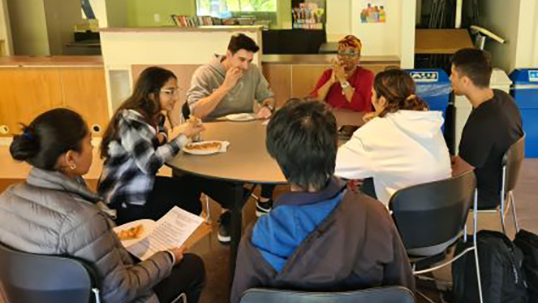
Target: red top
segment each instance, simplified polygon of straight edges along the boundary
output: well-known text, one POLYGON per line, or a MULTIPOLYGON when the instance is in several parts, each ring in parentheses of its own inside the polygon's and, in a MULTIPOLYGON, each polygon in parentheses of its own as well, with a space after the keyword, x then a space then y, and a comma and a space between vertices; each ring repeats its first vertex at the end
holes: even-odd
MULTIPOLYGON (((326 97, 326 101, 334 108, 344 108, 359 112, 371 112, 371 91, 374 79, 374 74, 369 70, 359 67, 358 66, 353 75, 347 80, 355 90, 351 102, 348 102, 346 98, 342 93, 342 89, 339 82, 334 83, 329 90, 326 97)), ((311 97, 316 98, 318 97, 318 90, 328 81, 329 81, 332 75, 332 69, 327 69, 321 76, 314 90, 311 94, 311 97)))

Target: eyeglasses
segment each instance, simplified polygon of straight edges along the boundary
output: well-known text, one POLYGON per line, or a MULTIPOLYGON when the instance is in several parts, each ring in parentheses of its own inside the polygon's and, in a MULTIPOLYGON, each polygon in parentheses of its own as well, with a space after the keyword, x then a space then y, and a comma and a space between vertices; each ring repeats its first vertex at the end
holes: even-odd
POLYGON ((164 93, 171 96, 179 93, 181 89, 178 87, 174 87, 176 88, 169 88, 161 89, 160 92, 163 93, 164 93))
POLYGON ((355 51, 338 51, 337 55, 342 56, 354 57, 360 54, 359 52, 355 51))

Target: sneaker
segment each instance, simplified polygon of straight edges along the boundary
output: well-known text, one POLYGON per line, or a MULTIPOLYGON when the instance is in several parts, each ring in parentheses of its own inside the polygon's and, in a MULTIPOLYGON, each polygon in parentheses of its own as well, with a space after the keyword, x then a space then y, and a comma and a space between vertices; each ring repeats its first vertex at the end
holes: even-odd
POLYGON ((260 217, 269 213, 272 209, 273 204, 273 200, 271 198, 270 200, 263 202, 262 202, 259 200, 257 200, 256 205, 256 216, 259 217, 260 217))
POLYGON ((218 240, 222 243, 229 243, 231 240, 230 232, 231 214, 229 211, 224 211, 226 212, 222 213, 218 221, 219 226, 218 235, 218 240))

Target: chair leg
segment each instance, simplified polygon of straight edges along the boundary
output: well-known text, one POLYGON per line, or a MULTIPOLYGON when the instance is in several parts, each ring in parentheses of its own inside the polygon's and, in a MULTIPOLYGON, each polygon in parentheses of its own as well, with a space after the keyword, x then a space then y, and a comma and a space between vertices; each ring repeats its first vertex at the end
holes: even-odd
POLYGON ((504 190, 501 193, 501 199, 500 212, 500 216, 502 228, 502 232, 506 235, 506 231, 505 218, 504 213, 505 215, 505 205, 507 205, 504 190))
POLYGON ((478 201, 478 197, 477 190, 475 190, 474 200, 473 211, 474 215, 473 220, 474 229, 473 227, 473 243, 474 247, 475 261, 477 276, 478 289, 479 295, 480 303, 484 303, 482 293, 482 289, 480 273, 480 269, 478 255, 477 234, 477 216, 478 206, 477 208, 478 201))
POLYGON ((516 229, 516 233, 518 233, 520 229, 517 217, 516 206, 515 197, 514 199, 513 191, 510 191, 509 196, 509 200, 512 204, 512 212, 514 224, 516 229))
POLYGON ((483 298, 481 280, 480 269, 478 255, 478 250, 477 243, 474 243, 475 247, 474 251, 475 257, 476 270, 477 274, 477 280, 479 297, 480 303, 484 303, 483 298))
POLYGON ((206 220, 209 221, 210 219, 210 200, 208 196, 206 195, 205 194, 206 208, 206 212, 207 212, 206 216, 206 220))
POLYGON ((430 303, 436 303, 436 302, 432 300, 424 294, 421 292, 417 290, 417 294, 424 298, 424 299, 430 303))

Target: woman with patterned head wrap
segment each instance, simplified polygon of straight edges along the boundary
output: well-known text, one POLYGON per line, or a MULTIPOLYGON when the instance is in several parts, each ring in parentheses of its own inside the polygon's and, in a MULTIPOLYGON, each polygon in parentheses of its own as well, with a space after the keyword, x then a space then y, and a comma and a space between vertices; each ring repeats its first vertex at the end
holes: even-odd
POLYGON ((367 112, 371 111, 371 90, 373 83, 374 76, 372 72, 359 66, 362 46, 361 40, 351 34, 338 41, 338 60, 332 63, 332 67, 324 72, 320 78, 314 90, 310 96, 325 101, 335 108, 345 108, 360 112, 367 112))

